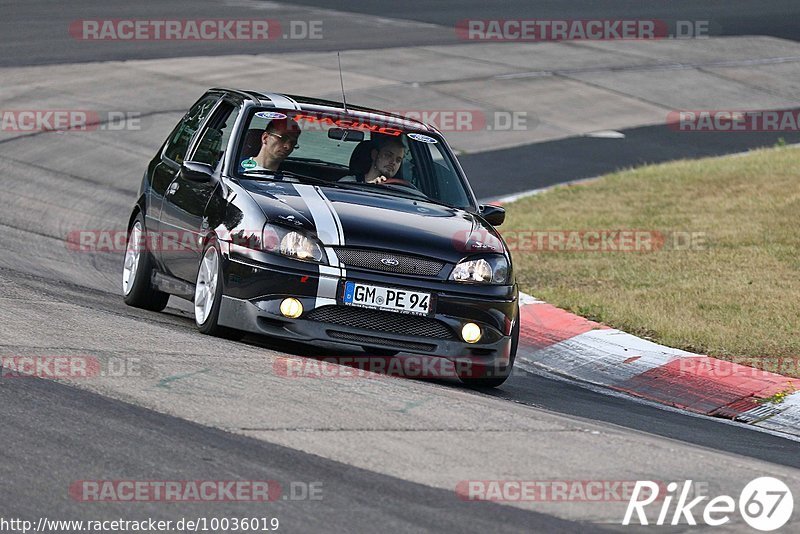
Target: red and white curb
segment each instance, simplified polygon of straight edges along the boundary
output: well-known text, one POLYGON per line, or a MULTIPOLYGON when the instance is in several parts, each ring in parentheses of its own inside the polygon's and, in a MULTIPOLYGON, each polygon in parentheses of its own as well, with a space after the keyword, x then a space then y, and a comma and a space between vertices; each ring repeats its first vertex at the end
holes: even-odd
POLYGON ((800 436, 800 380, 738 364, 663 346, 583 318, 523 294, 521 301, 521 328, 517 358, 553 373, 692 412, 739 421, 775 431, 800 436), (777 394, 789 393, 779 402, 765 401, 777 394))

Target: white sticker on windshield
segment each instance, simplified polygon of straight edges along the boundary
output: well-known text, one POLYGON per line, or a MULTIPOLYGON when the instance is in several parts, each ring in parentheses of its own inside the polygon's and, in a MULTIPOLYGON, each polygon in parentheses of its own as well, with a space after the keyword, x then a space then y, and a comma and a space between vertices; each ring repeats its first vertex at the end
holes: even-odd
POLYGON ((432 144, 438 143, 436 139, 422 134, 416 133, 408 133, 407 136, 412 139, 422 142, 432 144))
POLYGON ((257 113, 256 111, 255 116, 264 119, 286 119, 287 117, 285 114, 277 112, 262 111, 257 113))

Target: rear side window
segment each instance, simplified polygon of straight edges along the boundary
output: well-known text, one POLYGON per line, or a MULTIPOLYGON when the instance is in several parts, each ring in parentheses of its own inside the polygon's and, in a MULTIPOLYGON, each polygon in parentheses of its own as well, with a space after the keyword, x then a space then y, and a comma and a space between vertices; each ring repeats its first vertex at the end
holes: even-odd
POLYGON ((173 131, 168 141, 164 154, 165 157, 178 163, 183 163, 187 151, 192 138, 213 107, 219 99, 219 97, 209 97, 202 100, 193 106, 173 131))

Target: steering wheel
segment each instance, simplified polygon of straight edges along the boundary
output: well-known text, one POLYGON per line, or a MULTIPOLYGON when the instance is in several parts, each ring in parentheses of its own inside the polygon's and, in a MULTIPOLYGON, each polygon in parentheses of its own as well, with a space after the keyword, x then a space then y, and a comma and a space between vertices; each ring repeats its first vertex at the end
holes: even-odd
POLYGON ((417 196, 421 198, 428 198, 426 194, 424 193, 413 184, 405 179, 397 178, 389 178, 379 184, 381 185, 400 186, 417 196))
POLYGON ((398 185, 418 190, 418 188, 408 181, 404 179, 398 178, 387 178, 385 181, 381 182, 381 185, 398 185))

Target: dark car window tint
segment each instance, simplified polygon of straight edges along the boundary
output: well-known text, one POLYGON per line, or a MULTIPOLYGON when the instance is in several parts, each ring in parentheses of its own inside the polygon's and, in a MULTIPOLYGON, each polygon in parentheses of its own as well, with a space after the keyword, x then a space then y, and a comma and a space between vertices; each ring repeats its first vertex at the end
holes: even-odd
POLYGON ((235 123, 239 113, 239 109, 226 102, 222 104, 204 132, 192 157, 193 161, 209 164, 212 168, 216 168, 221 160, 232 132, 235 123))
POLYGON ((193 136, 219 98, 211 97, 198 102, 186 115, 174 130, 170 137, 164 154, 166 158, 181 163, 183 162, 191 140, 193 136))
POLYGON ((243 126, 239 152, 235 160, 239 164, 236 173, 246 177, 248 168, 255 168, 258 163, 255 159, 261 147, 261 136, 271 121, 288 119, 294 122, 300 130, 297 145, 280 164, 281 170, 330 182, 345 181, 360 182, 373 164, 372 154, 380 144, 392 139, 400 141, 404 148, 404 158, 392 177, 406 182, 386 184, 389 186, 371 188, 372 192, 386 195, 423 197, 458 208, 473 208, 473 202, 468 188, 452 154, 439 134, 428 130, 407 129, 401 120, 376 114, 349 115, 326 112, 255 108, 243 126), (352 131, 353 135, 343 136, 345 131, 352 131))

